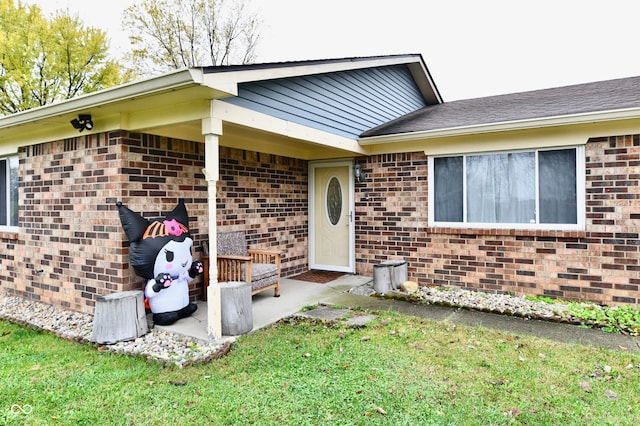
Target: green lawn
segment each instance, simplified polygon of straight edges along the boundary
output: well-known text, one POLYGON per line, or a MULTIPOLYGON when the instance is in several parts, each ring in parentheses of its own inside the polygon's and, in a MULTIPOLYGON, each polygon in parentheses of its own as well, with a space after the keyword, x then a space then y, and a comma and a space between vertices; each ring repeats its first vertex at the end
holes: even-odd
POLYGON ((91 346, 67 342, 54 336, 0 321, 0 424, 19 425, 125 425, 282 424, 305 425, 335 424, 444 425, 573 425, 640 425, 640 352, 606 350, 511 335, 480 328, 470 328, 383 312, 363 329, 299 319, 286 321, 237 340, 228 356, 206 364, 184 367, 169 367, 138 358, 102 352, 91 346))

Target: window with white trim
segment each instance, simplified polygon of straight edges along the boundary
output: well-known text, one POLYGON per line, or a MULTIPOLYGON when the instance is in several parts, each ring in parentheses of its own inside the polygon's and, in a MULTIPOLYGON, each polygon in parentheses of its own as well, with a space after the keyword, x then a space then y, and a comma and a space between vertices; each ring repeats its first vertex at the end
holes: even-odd
POLYGON ((0 229, 11 230, 18 227, 18 156, 11 156, 9 157, 0 157, 0 229))
POLYGON ((456 155, 429 158, 430 194, 430 226, 448 226, 536 229, 582 229, 584 221, 584 148, 580 147, 456 155))

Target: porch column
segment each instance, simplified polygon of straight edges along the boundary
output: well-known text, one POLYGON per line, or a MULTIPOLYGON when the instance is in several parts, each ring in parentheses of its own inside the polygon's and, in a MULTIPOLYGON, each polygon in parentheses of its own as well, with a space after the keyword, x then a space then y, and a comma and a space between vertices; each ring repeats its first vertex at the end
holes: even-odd
POLYGON ((216 186, 219 176, 219 137, 222 133, 222 121, 210 117, 202 120, 202 127, 205 138, 205 166, 203 173, 207 182, 208 192, 208 223, 210 256, 209 267, 209 281, 207 291, 207 332, 210 339, 220 339, 222 335, 221 306, 221 294, 217 279, 217 263, 216 259, 217 247, 217 229, 216 186))

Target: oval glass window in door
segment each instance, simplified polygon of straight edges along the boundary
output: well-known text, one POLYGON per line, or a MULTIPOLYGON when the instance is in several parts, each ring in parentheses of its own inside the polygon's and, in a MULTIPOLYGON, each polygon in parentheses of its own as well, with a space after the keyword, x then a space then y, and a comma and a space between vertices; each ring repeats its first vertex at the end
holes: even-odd
POLYGON ((343 199, 341 186, 340 182, 337 177, 333 176, 329 181, 327 186, 326 203, 326 208, 327 214, 329 221, 333 226, 337 225, 340 219, 342 213, 342 209, 343 199))

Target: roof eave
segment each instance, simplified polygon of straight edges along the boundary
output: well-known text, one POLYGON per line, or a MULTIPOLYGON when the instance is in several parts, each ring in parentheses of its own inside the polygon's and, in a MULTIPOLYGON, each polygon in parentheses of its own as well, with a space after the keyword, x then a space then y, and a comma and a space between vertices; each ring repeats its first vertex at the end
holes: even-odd
POLYGON ((626 109, 550 117, 482 124, 421 131, 392 134, 376 136, 363 137, 358 140, 362 146, 411 141, 422 139, 429 139, 501 132, 533 129, 591 123, 640 118, 640 108, 635 107, 626 109))
POLYGON ((117 86, 67 100, 20 112, 0 118, 0 128, 10 127, 28 123, 53 116, 85 110, 127 99, 131 99, 184 88, 199 85, 203 82, 201 69, 183 69, 168 74, 117 86))
POLYGON ((219 67, 203 68, 204 77, 210 81, 232 81, 239 83, 277 79, 331 72, 344 71, 380 66, 415 63, 421 61, 420 54, 397 54, 399 55, 378 56, 315 60, 274 63, 240 66, 236 70, 232 67, 228 70, 219 67))

